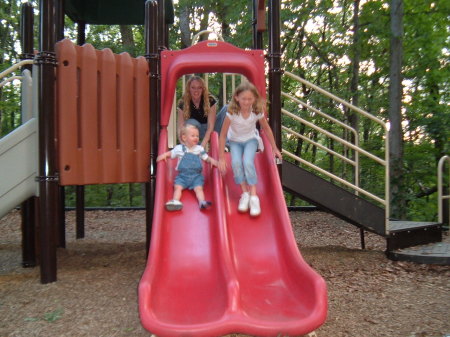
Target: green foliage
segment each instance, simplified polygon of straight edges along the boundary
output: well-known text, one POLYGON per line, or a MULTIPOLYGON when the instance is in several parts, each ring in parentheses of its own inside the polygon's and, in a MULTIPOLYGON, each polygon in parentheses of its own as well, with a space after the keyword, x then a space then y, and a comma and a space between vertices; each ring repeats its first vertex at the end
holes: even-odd
POLYGON ((36 322, 42 320, 46 321, 47 322, 52 323, 62 318, 64 311, 62 308, 58 308, 53 311, 47 312, 41 317, 26 317, 24 320, 27 322, 36 322))
POLYGON ((59 308, 55 310, 54 311, 45 313, 44 316, 44 320, 48 322, 52 323, 62 318, 64 311, 62 308, 59 308))
MULTIPOLYGON (((282 68, 296 74, 342 98, 349 100, 355 95, 351 88, 352 78, 352 64, 356 51, 360 49, 357 94, 358 106, 384 121, 388 120, 389 96, 390 2, 386 0, 378 1, 362 1, 359 10, 359 40, 355 42, 353 31, 353 2, 341 0, 282 0, 281 5, 281 22, 282 68)), ((436 163, 439 158, 450 151, 450 132, 449 89, 450 68, 448 60, 449 42, 448 34, 450 1, 404 0, 403 72, 404 82, 403 104, 404 160, 408 216, 409 220, 434 220, 436 212, 436 193, 431 192, 436 185, 436 163)), ((219 32, 226 41, 242 48, 250 48, 252 44, 252 1, 180 0, 175 5, 175 24, 169 29, 169 45, 173 50, 181 47, 180 13, 187 10, 190 39, 202 29, 211 29, 219 32)), ((21 51, 18 44, 20 0, 7 0, 0 3, 0 71, 16 62, 21 51)), ((133 44, 124 45, 120 27, 96 25, 87 28, 87 41, 98 49, 109 48, 116 53, 127 52, 134 56, 145 55, 143 26, 131 26, 133 44)), ((86 186, 86 206, 143 206, 142 188, 140 184, 86 186)), ((283 146, 288 150, 339 176, 352 180, 355 174, 350 165, 308 142, 298 140, 283 131, 283 146)), ((328 100, 284 76, 283 89, 323 112, 347 124, 350 120, 347 109, 328 100)), ((20 91, 17 86, 10 84, 0 89, 0 136, 4 135, 20 124, 20 91)), ((357 124, 360 143, 363 148, 381 158, 385 157, 382 127, 362 117, 357 124)), ((361 155, 360 185, 378 196, 383 196, 384 169, 361 155)), ((283 117, 283 126, 311 138, 320 145, 331 147, 335 152, 352 158, 356 155, 344 146, 289 118, 283 117)), ((283 97, 283 108, 334 134, 350 138, 341 127, 283 97)), ((221 74, 210 74, 209 90, 219 98, 222 94, 221 74)), ((66 18, 65 36, 76 42, 76 25, 66 18)), ((67 205, 74 205, 73 187, 68 187, 67 205)), ((304 203, 287 195, 288 203, 299 204, 304 203)), ((265 33, 263 43, 267 51, 268 37, 265 33)))
MULTIPOLYGON (((91 185, 85 186, 85 207, 143 207, 145 202, 145 192, 144 187, 146 186, 142 184, 108 184, 104 185, 91 185)), ((69 207, 75 207, 76 203, 76 190, 74 186, 69 186, 65 188, 66 194, 66 205, 69 207)))

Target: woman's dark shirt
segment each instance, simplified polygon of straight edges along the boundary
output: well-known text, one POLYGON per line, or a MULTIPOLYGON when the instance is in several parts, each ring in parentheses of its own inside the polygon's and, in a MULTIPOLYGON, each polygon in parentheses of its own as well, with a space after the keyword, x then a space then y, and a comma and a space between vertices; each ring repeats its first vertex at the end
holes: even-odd
MULTIPOLYGON (((193 119, 197 120, 200 124, 206 124, 208 120, 203 107, 203 96, 200 102, 200 107, 196 108, 191 99, 190 106, 190 111, 191 115, 190 118, 193 119)), ((210 104, 211 108, 215 103, 216 105, 216 100, 211 94, 209 97, 210 104)), ((184 101, 180 101, 178 105, 179 109, 183 110, 184 105, 184 101)))

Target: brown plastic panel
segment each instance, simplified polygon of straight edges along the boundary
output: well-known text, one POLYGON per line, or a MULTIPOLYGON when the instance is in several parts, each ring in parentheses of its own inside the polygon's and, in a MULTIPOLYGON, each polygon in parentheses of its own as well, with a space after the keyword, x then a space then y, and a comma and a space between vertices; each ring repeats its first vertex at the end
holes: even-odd
POLYGON ((147 62, 144 57, 132 58, 128 53, 114 54, 110 49, 96 50, 90 45, 77 46, 68 40, 63 40, 57 44, 58 69, 57 74, 57 95, 58 145, 60 180, 61 185, 79 185, 113 183, 146 182, 149 178, 149 155, 150 149, 149 122, 149 74, 147 62))

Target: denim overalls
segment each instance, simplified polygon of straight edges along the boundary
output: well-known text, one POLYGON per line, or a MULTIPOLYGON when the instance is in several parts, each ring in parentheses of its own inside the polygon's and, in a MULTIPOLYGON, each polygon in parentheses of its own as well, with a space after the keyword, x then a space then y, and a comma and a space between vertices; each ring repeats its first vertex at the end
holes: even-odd
POLYGON ((175 184, 183 186, 183 188, 193 189, 198 186, 203 186, 204 182, 204 178, 202 174, 202 164, 201 160, 199 156, 195 154, 187 152, 186 146, 184 144, 182 147, 184 154, 177 166, 178 174, 175 180, 175 184))

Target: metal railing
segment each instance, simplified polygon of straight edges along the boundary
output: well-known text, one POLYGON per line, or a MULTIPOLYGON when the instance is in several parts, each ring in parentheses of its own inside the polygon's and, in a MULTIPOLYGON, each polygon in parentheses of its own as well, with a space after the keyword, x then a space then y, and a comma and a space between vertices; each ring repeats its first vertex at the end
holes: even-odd
MULTIPOLYGON (((437 171, 438 195, 438 222, 443 223, 444 221, 444 200, 450 200, 450 194, 444 194, 444 178, 443 171, 445 162, 447 162, 448 170, 448 177, 450 183, 450 156, 446 155, 439 160, 438 165, 437 171)), ((447 217, 447 219, 450 219, 450 208, 449 206, 447 217)))
POLYGON ((384 147, 384 159, 365 150, 360 146, 359 135, 357 130, 336 118, 322 111, 290 93, 282 92, 282 97, 299 106, 302 110, 306 110, 311 112, 342 128, 353 135, 354 143, 347 140, 283 108, 282 109, 282 114, 302 124, 320 134, 340 144, 346 148, 354 151, 354 159, 350 158, 319 142, 284 126, 281 128, 291 137, 295 137, 309 143, 344 162, 351 165, 354 171, 354 177, 353 182, 349 181, 306 160, 285 149, 282 150, 283 154, 308 167, 313 170, 326 176, 332 180, 340 183, 351 189, 356 194, 360 193, 373 200, 381 204, 385 210, 385 222, 386 233, 389 233, 389 224, 390 208, 389 197, 390 193, 389 186, 389 135, 387 123, 367 112, 338 97, 302 78, 292 73, 285 71, 284 75, 306 87, 326 97, 336 103, 340 104, 351 111, 372 121, 380 125, 383 131, 384 147), (384 168, 384 197, 380 197, 369 191, 361 187, 359 182, 361 169, 360 160, 361 155, 380 165, 384 168))
POLYGON ((0 84, 0 88, 13 81, 17 80, 21 81, 22 91, 21 99, 22 107, 22 124, 29 120, 37 115, 36 111, 33 111, 33 104, 32 102, 34 93, 32 87, 32 78, 31 73, 28 69, 23 70, 20 75, 14 75, 7 78, 6 77, 16 71, 21 69, 24 65, 33 65, 35 61, 31 60, 23 60, 11 66, 2 72, 0 74, 0 84))

